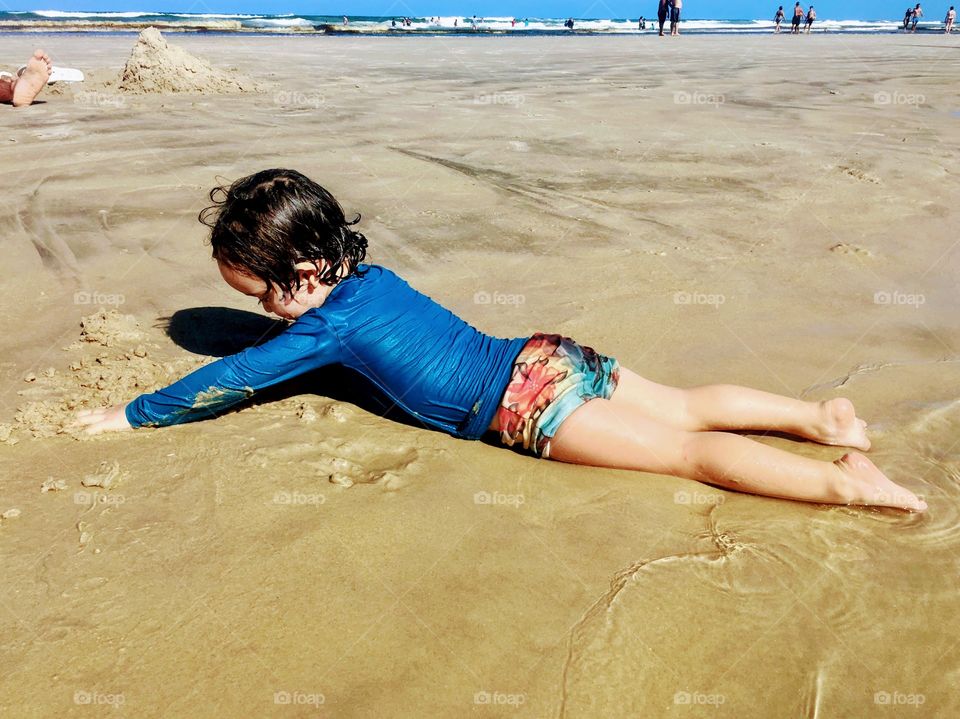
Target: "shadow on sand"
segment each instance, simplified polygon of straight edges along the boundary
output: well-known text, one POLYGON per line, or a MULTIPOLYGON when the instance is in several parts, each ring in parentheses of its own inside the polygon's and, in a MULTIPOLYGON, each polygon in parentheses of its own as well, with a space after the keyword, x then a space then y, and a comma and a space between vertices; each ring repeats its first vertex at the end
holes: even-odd
MULTIPOLYGON (((237 353, 247 348, 265 343, 281 334, 290 325, 285 321, 271 319, 260 314, 223 307, 197 307, 177 311, 173 315, 160 318, 156 326, 164 330, 173 342, 191 353, 219 358, 237 353)), ((402 410, 372 382, 355 370, 338 364, 334 364, 309 371, 298 377, 258 392, 255 397, 230 410, 273 402, 304 394, 310 394, 349 403, 376 415, 414 427, 426 427, 422 423, 402 410)))

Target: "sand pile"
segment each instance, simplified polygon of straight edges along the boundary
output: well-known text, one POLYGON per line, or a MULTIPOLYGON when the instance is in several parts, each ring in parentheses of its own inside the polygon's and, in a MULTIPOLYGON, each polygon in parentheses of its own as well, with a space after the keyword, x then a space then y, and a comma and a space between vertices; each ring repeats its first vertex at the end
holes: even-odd
POLYGON ((64 349, 71 356, 67 371, 58 371, 52 367, 24 376, 24 388, 17 392, 24 399, 17 409, 13 425, 0 423, 0 443, 13 444, 26 437, 46 437, 65 433, 82 439, 81 427, 72 427, 77 410, 127 402, 143 392, 149 392, 175 381, 210 359, 196 356, 180 356, 163 362, 153 356, 156 345, 150 342, 135 318, 112 309, 83 318, 79 340, 64 349))
POLYGON ((208 62, 192 55, 180 47, 170 45, 156 28, 148 27, 141 32, 119 79, 119 90, 135 94, 164 93, 208 93, 221 94, 259 91, 257 84, 248 78, 216 69, 208 62))

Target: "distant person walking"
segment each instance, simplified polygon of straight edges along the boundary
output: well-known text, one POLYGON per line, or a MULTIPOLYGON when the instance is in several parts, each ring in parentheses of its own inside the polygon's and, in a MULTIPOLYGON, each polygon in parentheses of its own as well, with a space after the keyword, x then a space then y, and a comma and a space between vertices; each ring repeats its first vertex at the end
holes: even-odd
POLYGON ((954 6, 950 6, 945 18, 945 34, 951 34, 955 21, 956 17, 956 12, 954 6))
POLYGON ((908 30, 910 22, 912 18, 913 9, 912 7, 908 7, 905 12, 903 23, 903 30, 906 31, 908 30))
POLYGON ((799 2, 796 2, 793 13, 791 34, 800 34, 800 24, 805 15, 804 9, 802 7, 799 2))
POLYGON ((677 36, 680 34, 679 27, 683 0, 673 0, 670 15, 670 22, 671 36, 677 36))
POLYGON ((919 18, 923 16, 923 12, 920 3, 917 3, 912 12, 911 25, 911 32, 916 32, 918 22, 919 18))
POLYGON ((806 17, 806 23, 805 32, 809 35, 812 25, 816 18, 816 13, 813 6, 811 5, 808 10, 806 17))
POLYGON ((775 16, 774 20, 775 24, 775 33, 781 33, 781 24, 785 17, 785 15, 782 4, 778 9, 775 16))
POLYGON ((659 0, 657 13, 659 28, 659 36, 664 36, 664 25, 668 16, 670 5, 669 0, 659 0))

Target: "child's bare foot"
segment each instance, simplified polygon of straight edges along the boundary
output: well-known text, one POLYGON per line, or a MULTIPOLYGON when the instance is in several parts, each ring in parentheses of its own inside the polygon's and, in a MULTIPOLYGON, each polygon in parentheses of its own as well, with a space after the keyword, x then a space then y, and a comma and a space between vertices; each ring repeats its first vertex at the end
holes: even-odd
POLYGON ((908 490, 894 483, 888 478, 865 456, 856 452, 850 452, 833 463, 842 471, 844 479, 842 483, 841 496, 846 504, 890 507, 922 512, 927 509, 927 503, 908 490))
POLYGON ((13 88, 12 104, 17 107, 31 104, 46 84, 50 74, 52 65, 49 57, 42 50, 37 49, 29 60, 25 69, 17 79, 13 88))
POLYGON ((814 440, 824 444, 852 447, 865 451, 870 449, 871 444, 866 434, 866 422, 856 417, 854 406, 851 401, 845 398, 837 398, 820 402, 821 418, 814 440))

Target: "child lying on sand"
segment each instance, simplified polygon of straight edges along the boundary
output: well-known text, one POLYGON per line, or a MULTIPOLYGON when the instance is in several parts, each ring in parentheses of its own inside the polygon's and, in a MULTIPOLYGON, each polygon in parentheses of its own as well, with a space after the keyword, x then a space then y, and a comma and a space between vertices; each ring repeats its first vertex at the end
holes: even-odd
POLYGON ((616 360, 554 333, 506 339, 487 336, 413 288, 386 267, 363 263, 368 240, 348 223, 338 202, 323 188, 294 170, 265 170, 210 192, 214 205, 201 212, 201 221, 210 226, 213 256, 225 281, 236 290, 257 299, 268 312, 295 322, 277 338, 206 365, 166 388, 140 396, 127 404, 77 413, 87 433, 176 424, 210 417, 269 386, 324 365, 340 363, 358 371, 383 390, 405 412, 429 426, 466 439, 478 439, 487 431, 498 432, 503 445, 519 444, 536 456, 572 463, 675 475, 750 493, 824 503, 888 506, 924 512, 926 503, 890 480, 863 454, 849 452, 833 463, 800 457, 724 430, 768 430, 785 432, 821 443, 869 450, 865 427, 846 398, 807 402, 738 386, 716 385, 682 389, 656 384, 620 366, 616 360))

